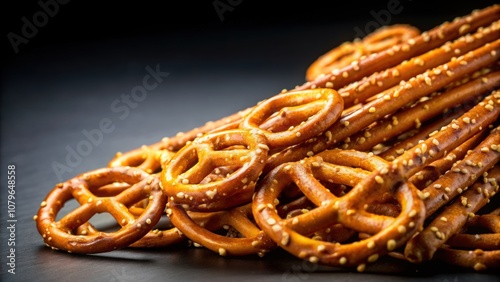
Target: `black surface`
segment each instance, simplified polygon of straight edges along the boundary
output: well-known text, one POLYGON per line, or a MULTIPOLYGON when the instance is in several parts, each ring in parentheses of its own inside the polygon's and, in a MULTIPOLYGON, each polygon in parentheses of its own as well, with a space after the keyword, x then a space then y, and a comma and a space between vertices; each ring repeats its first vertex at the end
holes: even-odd
MULTIPOLYGON (((117 151, 126 151, 195 127, 253 105, 258 101, 304 82, 305 69, 315 58, 344 41, 354 39, 357 30, 378 24, 374 15, 385 9, 390 1, 368 4, 350 1, 344 10, 315 1, 293 2, 276 8, 265 2, 236 1, 233 11, 225 12, 223 22, 218 16, 211 0, 199 4, 188 1, 164 7, 152 2, 109 5, 79 1, 61 5, 58 13, 15 53, 7 38, 8 32, 21 33, 23 16, 30 17, 41 8, 33 1, 3 9, 4 58, 2 69, 0 231, 2 281, 208 281, 212 280, 245 281, 352 281, 356 280, 385 281, 413 280, 444 281, 498 281, 493 274, 481 274, 432 263, 418 266, 383 260, 369 267, 364 274, 341 269, 311 265, 279 250, 264 257, 225 258, 204 249, 171 248, 152 250, 124 250, 98 255, 78 255, 55 251, 45 247, 32 219, 45 195, 59 182, 84 172, 105 166, 117 151), (16 275, 7 273, 8 238, 7 221, 7 165, 16 165, 15 234, 16 275), (142 83, 148 66, 170 73, 135 106, 113 108, 113 103, 142 83), (104 118, 111 120, 114 129, 93 145, 86 156, 67 161, 68 150, 75 149, 86 138, 82 131, 97 129, 104 118), (53 167, 54 162, 67 166, 68 170, 57 175, 53 167)), ((494 1, 473 1, 438 6, 428 10, 416 1, 400 1, 402 10, 388 19, 388 24, 409 23, 425 30, 457 16, 465 15, 473 9, 489 6, 494 1)))

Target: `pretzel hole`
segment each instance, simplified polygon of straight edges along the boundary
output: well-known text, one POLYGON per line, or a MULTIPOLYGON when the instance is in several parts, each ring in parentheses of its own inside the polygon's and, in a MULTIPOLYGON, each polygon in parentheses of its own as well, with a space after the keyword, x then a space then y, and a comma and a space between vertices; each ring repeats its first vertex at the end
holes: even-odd
POLYGON ((72 198, 65 202, 63 202, 63 206, 61 208, 57 213, 57 215, 55 219, 56 222, 60 221, 63 217, 81 205, 73 198, 72 198))
POLYGON ((281 108, 279 111, 272 112, 270 116, 265 119, 259 127, 270 132, 280 132, 290 130, 308 121, 310 118, 312 116, 321 110, 324 105, 324 100, 311 102, 306 105, 289 106, 281 108))
POLYGON ((110 214, 106 212, 102 213, 96 213, 88 222, 98 231, 109 233, 115 232, 121 229, 121 227, 117 222, 115 218, 110 214))

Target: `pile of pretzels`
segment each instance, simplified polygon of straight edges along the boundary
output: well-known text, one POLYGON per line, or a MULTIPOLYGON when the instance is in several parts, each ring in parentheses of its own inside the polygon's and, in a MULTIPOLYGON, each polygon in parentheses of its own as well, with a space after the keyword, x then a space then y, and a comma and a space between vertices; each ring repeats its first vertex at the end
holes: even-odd
POLYGON ((155 248, 177 245, 204 247, 223 256, 263 255, 280 248, 301 259, 314 263, 363 271, 383 255, 417 264, 432 260, 479 271, 500 268, 500 200, 498 194, 500 177, 500 4, 480 9, 424 32, 412 26, 401 24, 383 27, 363 38, 344 43, 318 58, 307 70, 305 83, 290 90, 285 90, 249 108, 183 133, 114 156, 106 167, 84 173, 55 186, 42 202, 35 218, 37 228, 46 245, 54 249, 83 254, 106 252, 128 247, 155 248), (91 218, 100 213, 108 213, 117 221, 114 230, 99 229, 91 223, 91 218), (59 215, 65 203, 72 199, 79 203, 75 209, 59 215))

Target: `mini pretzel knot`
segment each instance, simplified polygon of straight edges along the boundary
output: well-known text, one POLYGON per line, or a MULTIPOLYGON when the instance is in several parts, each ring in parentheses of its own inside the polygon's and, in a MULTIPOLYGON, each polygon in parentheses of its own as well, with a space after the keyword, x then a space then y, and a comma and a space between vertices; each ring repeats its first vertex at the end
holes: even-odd
POLYGON ((257 178, 261 173, 267 158, 268 148, 266 138, 261 134, 247 130, 237 129, 204 135, 181 149, 171 160, 161 174, 161 179, 164 190, 169 197, 170 201, 187 205, 189 210, 210 211, 225 209, 248 203, 251 199, 257 178), (231 172, 220 178, 215 178, 213 182, 205 180, 211 175, 220 175, 221 169, 226 169, 232 166, 231 172))
POLYGON ((167 199, 160 188, 158 179, 136 168, 104 168, 89 172, 69 180, 55 187, 42 203, 38 213, 37 227, 46 244, 52 247, 78 253, 90 253, 105 252, 125 247, 145 236, 158 221, 163 213, 167 199), (114 232, 101 231, 90 234, 78 234, 78 229, 89 225, 88 221, 95 215, 104 212, 112 215, 121 228, 114 232), (108 185, 117 182, 131 185, 115 196, 96 196, 100 187, 108 185), (78 207, 64 215, 60 219, 56 218, 64 203, 74 198, 79 203, 78 207), (148 201, 143 213, 137 216, 132 214, 128 208, 143 200, 148 201))
POLYGON ((366 263, 373 262, 381 255, 390 251, 401 245, 423 225, 424 213, 423 202, 418 198, 415 187, 410 183, 404 181, 396 168, 372 154, 360 152, 333 149, 319 154, 300 162, 282 164, 269 173, 258 188, 253 203, 253 212, 257 223, 279 246, 300 258, 319 263, 338 266, 351 266, 366 267, 366 263), (304 213, 283 220, 275 210, 276 202, 283 190, 293 182, 316 207, 304 213), (308 237, 316 231, 324 229, 340 223, 348 228, 373 235, 368 238, 350 243, 328 242, 308 237), (372 201, 385 193, 394 194, 400 206, 400 212, 397 218, 370 213, 367 208, 372 201), (353 187, 350 191, 340 196, 335 195, 322 184, 322 182, 341 184, 353 187))

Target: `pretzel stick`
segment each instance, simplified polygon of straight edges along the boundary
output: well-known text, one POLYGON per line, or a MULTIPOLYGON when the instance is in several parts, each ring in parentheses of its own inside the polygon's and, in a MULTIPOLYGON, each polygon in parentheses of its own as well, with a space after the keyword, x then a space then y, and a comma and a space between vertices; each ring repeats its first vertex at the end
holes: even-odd
MULTIPOLYGON (((396 158, 401 155, 407 150, 413 147, 417 144, 427 139, 436 131, 449 124, 453 120, 459 117, 467 112, 470 108, 460 105, 449 111, 447 113, 443 118, 438 118, 434 120, 428 124, 424 124, 415 129, 410 132, 406 132, 403 136, 398 136, 395 144, 391 144, 387 149, 377 155, 389 161, 393 161, 396 158)), ((480 100, 473 104, 476 105, 480 100)))
POLYGON ((468 152, 478 145, 485 137, 487 132, 483 131, 484 132, 480 132, 459 146, 455 148, 445 156, 437 160, 426 166, 421 170, 409 178, 409 179, 417 188, 422 189, 428 186, 435 181, 442 175, 448 171, 456 161, 464 158, 468 152))
POLYGON ((426 71, 427 69, 436 67, 447 62, 457 56, 478 48, 487 43, 500 38, 500 21, 496 21, 486 28, 481 28, 474 34, 467 34, 457 39, 453 42, 448 42, 441 46, 423 54, 402 62, 397 66, 380 71, 340 89, 339 92, 343 98, 346 107, 365 101, 372 96, 398 84, 402 80, 407 80, 417 75, 426 71))
POLYGON ((445 23, 409 40, 409 42, 396 45, 390 49, 380 52, 371 55, 358 61, 353 61, 350 65, 319 77, 312 82, 308 82, 295 88, 299 90, 325 87, 330 88, 339 89, 353 82, 358 81, 367 76, 375 72, 383 70, 398 64, 403 61, 419 55, 442 45, 448 41, 453 40, 464 34, 472 31, 482 26, 486 26, 500 18, 500 5, 492 5, 492 6, 479 10, 474 11, 470 14, 456 19, 454 21, 445 23))
MULTIPOLYGON (((500 251, 499 247, 500 241, 500 235, 499 231, 500 221, 500 216, 492 213, 476 216, 469 222, 468 227, 474 226, 479 222, 487 221, 486 227, 492 233, 474 234, 459 233, 451 236, 446 245, 438 249, 434 255, 435 259, 459 266, 473 269, 477 271, 496 270, 500 267, 500 251), (456 241, 460 242, 457 246, 453 245, 456 241), (466 247, 463 243, 467 243, 466 247)), ((498 183, 494 180, 492 186, 496 186, 495 192, 498 192, 498 183)))
POLYGON ((441 94, 432 96, 427 100, 402 109, 389 117, 385 118, 373 126, 366 129, 350 137, 351 142, 343 144, 342 149, 369 150, 378 144, 388 139, 396 136, 416 126, 416 120, 419 123, 424 122, 442 113, 442 111, 452 107, 460 103, 467 103, 473 98, 482 95, 490 90, 500 86, 500 72, 496 72, 486 76, 478 78, 463 85, 448 90, 441 94))
POLYGON ((407 82, 402 84, 393 91, 383 94, 380 98, 368 103, 358 110, 346 116, 342 117, 319 137, 306 143, 290 147, 269 157, 268 162, 264 171, 268 171, 274 167, 284 162, 295 161, 333 147, 340 141, 349 137, 386 115, 393 113, 398 109, 444 87, 454 81, 459 77, 472 73, 499 60, 500 56, 500 39, 498 39, 445 64, 430 70, 411 79, 407 82))
POLYGON ((436 259, 459 266, 466 268, 470 268, 479 271, 484 271, 488 269, 495 270, 500 267, 500 250, 486 251, 480 250, 480 249, 472 251, 470 250, 459 250, 448 248, 440 248, 435 255, 436 259))
MULTIPOLYGON (((466 223, 467 233, 455 233, 446 241, 446 245, 455 248, 461 248, 465 249, 478 248, 484 250, 496 250, 500 249, 500 215, 490 213, 488 214, 476 215, 466 223), (481 233, 473 233, 480 228, 481 233)), ((500 182, 500 178, 497 173, 494 175, 490 174, 484 179, 493 185, 497 185, 497 189, 493 189, 493 191, 487 192, 489 197, 493 197, 498 191, 498 183, 500 182)), ((483 187, 480 191, 476 189, 476 194, 486 193, 483 187)), ((469 203, 470 199, 468 199, 469 203)))
POLYGON ((475 182, 478 176, 485 172, 497 162, 500 160, 500 152, 496 149, 500 143, 500 132, 495 130, 477 147, 468 154, 465 159, 458 162, 454 165, 452 169, 448 171, 437 180, 423 190, 421 195, 424 199, 426 207, 426 215, 429 217, 441 207, 447 203, 470 185, 475 182), (485 150, 491 151, 486 155, 485 150))
MULTIPOLYGON (((437 209, 457 196, 462 191, 467 190, 464 194, 460 196, 460 200, 452 204, 442 212, 421 232, 415 237, 409 240, 405 249, 405 254, 410 261, 415 262, 420 262, 431 259, 434 253, 451 235, 455 233, 464 225, 467 218, 472 213, 476 212, 487 203, 491 193, 494 194, 498 186, 480 183, 468 190, 466 189, 475 182, 480 175, 487 171, 500 160, 500 130, 497 128, 477 147, 461 161, 457 163, 454 167, 432 184, 421 191, 430 195, 423 201, 426 205, 427 217, 431 216, 437 209), (496 151, 489 147, 498 147, 496 151), (477 191, 483 191, 477 195, 477 191)), ((491 171, 494 177, 500 177, 500 170, 498 167, 491 171)))

